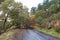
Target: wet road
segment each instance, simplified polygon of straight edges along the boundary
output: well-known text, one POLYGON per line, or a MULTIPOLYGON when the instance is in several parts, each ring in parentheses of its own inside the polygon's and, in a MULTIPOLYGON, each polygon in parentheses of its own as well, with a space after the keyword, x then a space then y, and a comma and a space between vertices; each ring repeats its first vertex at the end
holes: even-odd
POLYGON ((39 31, 34 30, 26 29, 28 30, 22 29, 17 31, 15 32, 17 33, 14 33, 12 40, 60 40, 60 39, 58 39, 54 37, 47 35, 46 35, 43 33, 37 32, 39 31))

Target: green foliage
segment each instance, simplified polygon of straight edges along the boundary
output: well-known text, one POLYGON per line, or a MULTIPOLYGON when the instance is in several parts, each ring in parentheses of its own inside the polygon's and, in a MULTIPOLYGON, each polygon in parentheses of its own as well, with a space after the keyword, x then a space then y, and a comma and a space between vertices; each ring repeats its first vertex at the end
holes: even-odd
POLYGON ((51 15, 50 19, 53 20, 60 19, 60 15, 59 17, 60 13, 59 11, 56 15, 56 13, 52 15, 51 15))
POLYGON ((0 5, 3 1, 5 0, 0 0, 0 5))
POLYGON ((33 14, 36 13, 36 7, 32 7, 31 10, 31 11, 33 14))
POLYGON ((57 5, 53 4, 49 7, 49 13, 56 13, 57 9, 57 5))
MULTIPOLYGON (((60 0, 43 0, 45 1, 41 4, 39 3, 35 12, 37 12, 33 15, 36 15, 36 20, 37 24, 41 25, 39 26, 43 28, 48 28, 50 25, 50 27, 54 28, 54 27, 55 20, 60 20, 60 0), (53 26, 53 27, 52 27, 52 26, 53 26)), ((53 29, 59 32, 60 27, 59 29, 59 27, 56 27, 56 29, 53 29)), ((58 21, 56 21, 56 22, 57 22, 58 21)))
POLYGON ((27 7, 23 7, 22 3, 15 2, 14 0, 5 0, 4 2, 2 2, 0 7, 0 11, 2 11, 2 13, 0 16, 2 18, 0 20, 2 20, 3 22, 1 27, 2 27, 3 32, 6 31, 9 28, 13 26, 15 26, 19 28, 21 27, 22 28, 22 26, 21 25, 23 25, 24 26, 24 23, 29 18, 28 8, 27 7), (10 21, 8 21, 8 17, 10 21), (3 19, 3 20, 2 20, 3 19))
POLYGON ((42 16, 40 17, 46 18, 47 14, 46 16, 46 11, 40 10, 36 12, 36 17, 42 16))
POLYGON ((56 32, 60 33, 60 25, 56 27, 55 30, 56 32))
POLYGON ((36 9, 41 10, 43 8, 41 4, 38 4, 38 8, 36 9))
POLYGON ((40 16, 39 17, 38 16, 36 20, 38 23, 42 23, 40 22, 44 19, 40 16))

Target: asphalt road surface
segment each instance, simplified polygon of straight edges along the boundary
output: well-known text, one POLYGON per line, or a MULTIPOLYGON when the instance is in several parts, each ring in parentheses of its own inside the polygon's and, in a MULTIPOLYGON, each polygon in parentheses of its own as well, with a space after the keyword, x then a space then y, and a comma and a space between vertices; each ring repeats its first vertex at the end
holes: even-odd
POLYGON ((60 40, 60 39, 56 38, 52 36, 47 35, 41 32, 35 31, 37 30, 33 30, 27 29, 28 30, 24 29, 19 29, 21 30, 16 31, 13 36, 12 39, 13 40, 60 40))

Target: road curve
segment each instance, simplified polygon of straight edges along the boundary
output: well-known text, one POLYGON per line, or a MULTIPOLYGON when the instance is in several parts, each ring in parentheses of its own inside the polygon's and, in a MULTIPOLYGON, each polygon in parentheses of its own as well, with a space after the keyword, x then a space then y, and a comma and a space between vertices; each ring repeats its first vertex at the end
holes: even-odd
POLYGON ((58 39, 54 37, 47 35, 44 34, 35 30, 26 29, 28 30, 24 29, 19 29, 21 30, 16 31, 13 36, 12 40, 60 40, 60 39, 58 39))

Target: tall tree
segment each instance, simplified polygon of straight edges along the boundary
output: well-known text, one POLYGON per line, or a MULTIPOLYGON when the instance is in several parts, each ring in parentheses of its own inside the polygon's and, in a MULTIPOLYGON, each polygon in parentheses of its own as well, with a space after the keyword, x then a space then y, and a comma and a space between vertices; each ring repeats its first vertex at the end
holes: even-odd
POLYGON ((37 10, 42 10, 43 6, 42 8, 43 5, 39 3, 38 6, 37 10))
POLYGON ((18 28, 23 26, 20 25, 23 25, 25 20, 28 18, 28 9, 25 7, 23 7, 22 3, 18 3, 13 0, 6 0, 1 4, 0 9, 1 12, 2 10, 2 13, 4 17, 3 16, 4 21, 3 28, 5 32, 6 28, 6 24, 9 17, 10 18, 12 23, 12 27, 13 25, 17 27, 18 28))
POLYGON ((32 7, 31 10, 31 11, 34 15, 36 12, 36 7, 32 7))
POLYGON ((2 11, 2 13, 4 16, 3 20, 4 18, 3 28, 5 32, 6 29, 5 24, 6 24, 8 16, 9 11, 10 11, 8 7, 9 7, 10 3, 11 5, 13 1, 11 0, 5 0, 2 4, 1 2, 0 11, 2 11))

